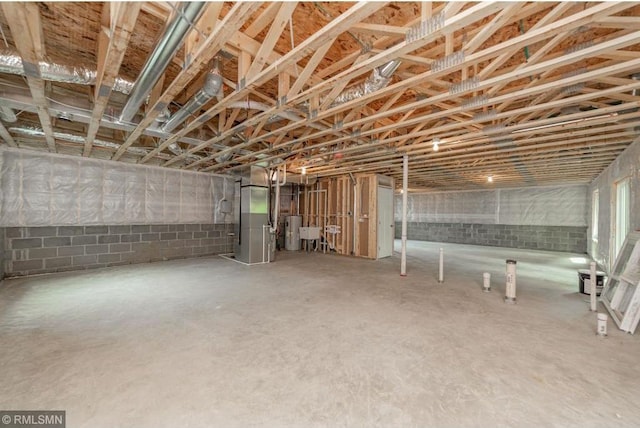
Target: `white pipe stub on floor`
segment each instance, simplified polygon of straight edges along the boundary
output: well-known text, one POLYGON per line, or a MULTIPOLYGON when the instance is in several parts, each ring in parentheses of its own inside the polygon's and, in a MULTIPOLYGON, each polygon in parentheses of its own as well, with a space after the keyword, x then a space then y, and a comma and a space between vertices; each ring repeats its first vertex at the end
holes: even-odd
POLYGON ((483 272, 483 291, 485 292, 489 292, 491 291, 490 280, 491 282, 491 277, 490 273, 485 272, 484 274, 483 272))
POLYGON ((516 304, 516 260, 508 259, 506 262, 506 284, 505 297, 504 299, 505 303, 516 304))
POLYGON ((604 313, 598 313, 597 316, 597 335, 600 336, 607 336, 607 327, 608 315, 604 313))

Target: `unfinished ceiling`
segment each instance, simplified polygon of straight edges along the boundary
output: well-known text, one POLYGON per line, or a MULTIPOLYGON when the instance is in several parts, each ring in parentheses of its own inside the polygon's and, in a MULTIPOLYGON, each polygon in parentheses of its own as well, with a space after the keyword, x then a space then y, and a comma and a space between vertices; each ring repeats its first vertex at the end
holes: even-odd
POLYGON ((378 2, 192 3, 1 3, 0 95, 0 137, 9 146, 218 173, 232 173, 247 164, 287 164, 288 170, 322 176, 371 171, 401 178, 402 154, 410 155, 409 187, 424 189, 455 189, 590 182, 640 134, 640 5, 631 2, 575 3, 571 2, 391 3, 378 2))

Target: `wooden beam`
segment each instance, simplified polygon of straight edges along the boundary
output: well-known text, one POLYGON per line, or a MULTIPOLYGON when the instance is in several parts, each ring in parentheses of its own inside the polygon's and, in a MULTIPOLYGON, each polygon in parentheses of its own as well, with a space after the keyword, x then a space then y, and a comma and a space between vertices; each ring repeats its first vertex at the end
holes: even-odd
POLYGON ((248 74, 248 71, 251 65, 252 59, 248 52, 244 51, 241 51, 238 57, 237 78, 237 88, 241 88, 245 87, 246 83, 246 78, 248 74))
POLYGON ((400 27, 388 25, 375 24, 369 23, 358 23, 351 27, 351 30, 357 33, 362 33, 368 35, 381 36, 404 37, 409 29, 405 27, 400 27))
POLYGON ((291 84, 291 77, 287 72, 283 72, 278 75, 278 102, 286 102, 286 95, 289 93, 291 84))
POLYGON ((2 3, 2 9, 12 34, 17 50, 21 57, 25 74, 44 134, 47 145, 50 152, 56 152, 55 141, 53 135, 53 129, 48 109, 48 102, 45 92, 45 84, 41 76, 39 63, 43 60, 44 51, 42 33, 42 27, 38 3, 2 3))
POLYGON ((158 80, 151 92, 149 96, 149 100, 146 107, 146 114, 149 114, 151 111, 149 107, 155 105, 158 101, 163 92, 164 84, 166 73, 163 73, 158 80))
POLYGON ((267 61, 267 57, 272 51, 294 10, 297 6, 298 1, 287 1, 282 4, 262 44, 245 76, 246 80, 249 81, 261 71, 267 61))
MULTIPOLYGON (((596 52, 601 49, 616 48, 617 43, 628 44, 640 37, 640 32, 605 42, 587 49, 537 64, 531 66, 523 70, 516 70, 511 73, 481 82, 479 88, 490 87, 498 83, 509 75, 515 76, 527 69, 532 75, 538 72, 534 70, 546 70, 579 60, 590 50, 596 52)), ((631 70, 639 64, 639 59, 592 71, 584 74, 571 77, 535 87, 525 89, 493 98, 493 102, 497 103, 519 97, 524 97, 536 93, 541 93, 553 88, 565 86, 577 82, 609 74, 617 69, 631 70)), ((423 101, 418 101, 378 114, 369 116, 366 120, 373 120, 379 117, 402 112, 408 110, 413 107, 418 108, 451 98, 451 94, 442 94, 439 96, 435 96, 423 101)), ((461 106, 450 111, 431 114, 427 117, 435 118, 462 111, 461 106)), ((418 117, 403 123, 404 126, 413 125, 425 119, 425 117, 418 117)), ((315 138, 327 134, 328 131, 320 131, 311 137, 315 138)), ((361 121, 354 121, 344 126, 356 126, 361 125, 361 121)), ((385 131, 390 128, 383 127, 375 132, 385 131)), ((369 131, 361 136, 371 135, 369 131)), ((335 139, 336 144, 343 139, 335 139)), ((295 144, 295 139, 289 143, 295 144)))
POLYGON ((166 2, 143 2, 141 10, 153 16, 162 20, 162 21, 166 21, 173 12, 173 10, 170 5, 166 2))
MULTIPOLYGON (((568 9, 574 5, 570 2, 561 2, 536 23, 527 33, 532 33, 548 24, 552 23, 568 9)), ((479 78, 485 78, 491 74, 511 58, 516 51, 521 48, 518 46, 506 51, 496 58, 487 66, 478 73, 479 78)), ((584 15, 591 16, 593 9, 589 9, 584 15)), ((575 20, 579 19, 578 16, 574 15, 575 20)))
POLYGON ((0 136, 5 143, 12 147, 18 147, 15 141, 4 125, 0 121, 0 136))
POLYGON ((612 28, 629 29, 640 28, 640 17, 636 16, 608 16, 599 19, 594 22, 590 25, 591 27, 604 28, 612 28))
MULTIPOLYGON (((596 115, 600 115, 633 108, 632 106, 640 105, 640 103, 636 102, 618 106, 614 106, 598 111, 582 112, 576 115, 572 115, 540 121, 534 124, 528 123, 515 125, 509 128, 511 131, 529 128, 540 125, 545 125, 577 118, 583 118, 596 115)), ((432 128, 423 132, 414 133, 414 137, 426 135, 441 135, 446 129, 454 129, 460 125, 455 124, 453 125, 445 125, 438 128, 432 128)), ((549 108, 550 104, 546 105, 530 106, 513 111, 499 113, 496 117, 497 120, 502 116, 508 117, 529 110, 549 108)), ((572 104, 581 99, 595 98, 596 94, 586 94, 580 96, 554 101, 552 105, 572 104)), ((636 87, 640 87, 640 81, 637 84, 627 85, 625 89, 619 88, 610 88, 600 93, 603 97, 607 92, 614 92, 631 90, 636 87)), ((403 137, 395 137, 387 140, 382 140, 376 143, 369 144, 365 148, 369 150, 376 146, 387 144, 396 140, 401 140, 403 137)), ((457 140, 477 138, 485 136, 479 131, 474 133, 466 133, 464 137, 456 137, 457 140)), ((349 140, 345 138, 339 138, 320 145, 321 146, 327 146, 349 140)), ((595 120, 587 123, 594 125, 612 120, 606 117, 601 119, 595 120)), ((434 117, 441 116, 447 116, 449 112, 432 113, 428 116, 434 117)), ((424 122, 424 118, 419 118, 411 122, 420 123, 424 122)), ((514 96, 517 94, 508 94, 502 97, 507 100, 510 96, 514 96)), ((375 130, 378 132, 390 129, 385 127, 375 130)), ((288 144, 294 144, 297 140, 293 139, 288 144)), ((540 92, 545 92, 543 88, 537 88, 540 92)), ((640 58, 632 64, 636 63, 640 64, 640 58)), ((348 153, 352 149, 347 149, 343 151, 348 153)), ((364 132, 363 135, 371 134, 371 132, 364 132)), ((606 74, 606 71, 599 70, 601 73, 606 74)), ((573 123, 572 128, 578 125, 573 123)), ((618 118, 619 121, 624 118, 618 118)))
MULTIPOLYGON (((250 2, 241 2, 235 4, 220 23, 206 39, 195 55, 192 63, 178 74, 142 121, 136 127, 114 155, 113 160, 119 159, 129 146, 134 143, 146 128, 152 124, 155 119, 201 70, 219 51, 228 39, 241 28, 247 19, 260 7, 260 3, 250 2)), ((145 161, 152 157, 140 160, 145 161)))
MULTIPOLYGON (((333 39, 356 23, 367 17, 377 10, 385 6, 387 2, 370 2, 362 1, 357 3, 289 52, 278 61, 272 64, 253 78, 251 82, 247 82, 247 86, 260 86, 268 81, 281 71, 290 66, 333 39)), ((243 98, 247 91, 242 89, 225 98, 222 102, 208 110, 202 117, 214 115, 227 104, 243 98)), ((228 136, 224 135, 208 141, 189 150, 189 154, 198 151, 228 136)), ((197 125, 186 127, 175 136, 167 140, 161 147, 166 147, 176 139, 194 129, 197 125)), ((257 115, 251 119, 256 121, 242 126, 248 126, 256 123, 263 118, 263 115, 257 115)), ((277 113, 278 109, 283 110, 285 106, 269 110, 269 115, 277 113)), ((164 164, 168 165, 178 160, 177 157, 164 164)), ((236 130, 228 130, 233 133, 236 130)))
MULTIPOLYGON (((318 120, 328 117, 329 111, 344 110, 353 108, 356 105, 366 103, 370 100, 381 97, 396 91, 401 88, 409 88, 423 81, 432 79, 434 74, 441 74, 450 73, 450 69, 438 73, 430 72, 426 72, 414 78, 403 81, 380 90, 373 94, 369 94, 357 100, 345 103, 328 111, 319 113, 318 120)), ((501 46, 495 46, 473 55, 473 61, 478 62, 486 60, 488 55, 499 55, 501 46)), ((521 36, 518 40, 523 46, 533 41, 527 40, 531 36, 527 33, 526 38, 521 36)), ((293 124, 285 127, 285 129, 291 129, 301 124, 293 124)), ((536 34, 537 37, 544 37, 544 34, 536 34)), ((535 6, 536 9, 548 6, 535 6)), ((527 7, 528 14, 532 10, 527 7)), ((324 74, 325 68, 319 75, 324 74)), ((507 41, 508 45, 513 41, 507 41)), ((568 21, 564 23, 569 26, 568 21)), ((579 22, 574 25, 581 25, 579 22)), ((615 13, 612 9, 611 13, 615 13)), ((600 7, 599 11, 603 10, 600 7)), ((315 89, 316 87, 311 88, 315 89)))
POLYGON ((400 56, 411 52, 419 48, 435 41, 444 34, 451 33, 498 11, 505 5, 501 2, 485 2, 476 4, 458 14, 454 14, 464 5, 456 2, 446 3, 443 13, 449 17, 445 21, 441 30, 434 32, 416 40, 406 41, 390 48, 381 53, 353 66, 346 70, 332 77, 325 80, 320 84, 311 89, 300 94, 301 98, 313 91, 317 91, 330 86, 335 86, 338 82, 345 81, 349 81, 370 70, 400 56))
POLYGON ((462 50, 467 54, 473 53, 500 28, 521 8, 523 4, 517 2, 508 5, 501 11, 487 24, 468 42, 463 46, 462 50))
MULTIPOLYGON (((480 163, 487 165, 495 161, 509 162, 501 157, 516 155, 520 158, 534 154, 546 153, 578 148, 591 150, 597 147, 609 147, 613 144, 629 144, 629 138, 633 138, 633 132, 628 130, 614 132, 618 126, 607 126, 596 132, 587 128, 576 133, 572 131, 514 141, 512 146, 505 148, 495 144, 489 139, 457 144, 449 147, 445 146, 442 151, 435 153, 429 148, 414 149, 399 152, 409 154, 416 165, 411 171, 418 171, 422 168, 439 167, 447 167, 454 168, 458 165, 463 165, 480 163), (612 133, 605 140, 599 135, 601 131, 612 133)), ((314 168, 314 172, 321 173, 325 171, 350 168, 360 164, 359 160, 374 163, 380 160, 389 160, 389 153, 377 152, 372 156, 347 154, 342 159, 346 160, 339 165, 328 165, 324 167, 314 168)))
POLYGON ((98 38, 98 65, 97 69, 94 99, 94 106, 83 150, 83 156, 90 156, 93 142, 100 126, 101 120, 109 100, 114 83, 117 76, 140 10, 141 3, 137 2, 125 3, 112 3, 106 2, 103 7, 102 28, 98 38))
POLYGON ((185 57, 184 66, 188 66, 192 60, 196 51, 201 48, 202 44, 211 33, 212 33, 218 22, 218 18, 224 3, 222 2, 209 2, 195 26, 198 30, 190 32, 185 41, 184 51, 185 57))
POLYGON ((272 22, 275 18, 282 4, 281 2, 272 2, 266 4, 266 8, 264 10, 251 24, 246 30, 245 33, 248 37, 254 38, 272 22))
POLYGON ((311 75, 316 69, 324 57, 335 41, 335 37, 331 41, 323 45, 316 50, 292 86, 287 95, 287 99, 290 99, 299 93, 305 84, 309 85, 309 79, 311 75))

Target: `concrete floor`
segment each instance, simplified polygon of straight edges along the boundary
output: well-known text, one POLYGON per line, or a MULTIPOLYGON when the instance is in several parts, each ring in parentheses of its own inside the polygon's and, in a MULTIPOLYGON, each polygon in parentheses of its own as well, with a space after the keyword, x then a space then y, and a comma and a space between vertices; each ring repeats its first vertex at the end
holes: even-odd
POLYGON ((0 409, 66 409, 68 427, 192 427, 305 426, 556 427, 636 427, 640 425, 640 338, 620 332, 610 321, 608 338, 595 337, 595 315, 588 310, 588 297, 577 293, 577 269, 586 266, 580 255, 418 242, 409 242, 408 277, 399 277, 399 257, 374 261, 317 253, 279 253, 277 263, 248 267, 217 257, 175 261, 3 281, 0 291, 0 409), (518 259, 518 305, 503 304, 505 258, 518 259), (446 248, 446 283, 437 284, 437 247, 446 248), (481 292, 483 271, 492 272, 492 293, 481 292))

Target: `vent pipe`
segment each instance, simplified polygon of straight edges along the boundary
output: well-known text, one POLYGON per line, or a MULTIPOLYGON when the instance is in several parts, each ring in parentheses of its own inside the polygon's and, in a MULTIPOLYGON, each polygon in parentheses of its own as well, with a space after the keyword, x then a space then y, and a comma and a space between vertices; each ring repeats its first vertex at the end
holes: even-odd
POLYGON ((122 122, 130 122, 137 112, 158 80, 169 64, 171 60, 182 44, 192 25, 198 18, 203 10, 206 3, 202 2, 182 2, 178 7, 178 11, 166 28, 160 40, 156 45, 139 76, 135 82, 128 101, 123 110, 119 119, 122 122))
POLYGON ((377 91, 387 86, 389 83, 394 72, 396 71, 400 64, 400 60, 393 60, 373 70, 371 75, 362 83, 346 90, 336 97, 330 106, 330 107, 334 107, 364 96, 377 91))
POLYGON ((179 110, 162 126, 161 130, 164 132, 171 132, 188 118, 192 114, 200 110, 200 108, 214 97, 215 97, 222 87, 222 78, 217 68, 215 68, 207 74, 203 88, 199 91, 179 110))
POLYGON ((400 60, 393 60, 383 65, 378 68, 378 71, 381 77, 384 78, 389 79, 398 68, 400 64, 400 60))

